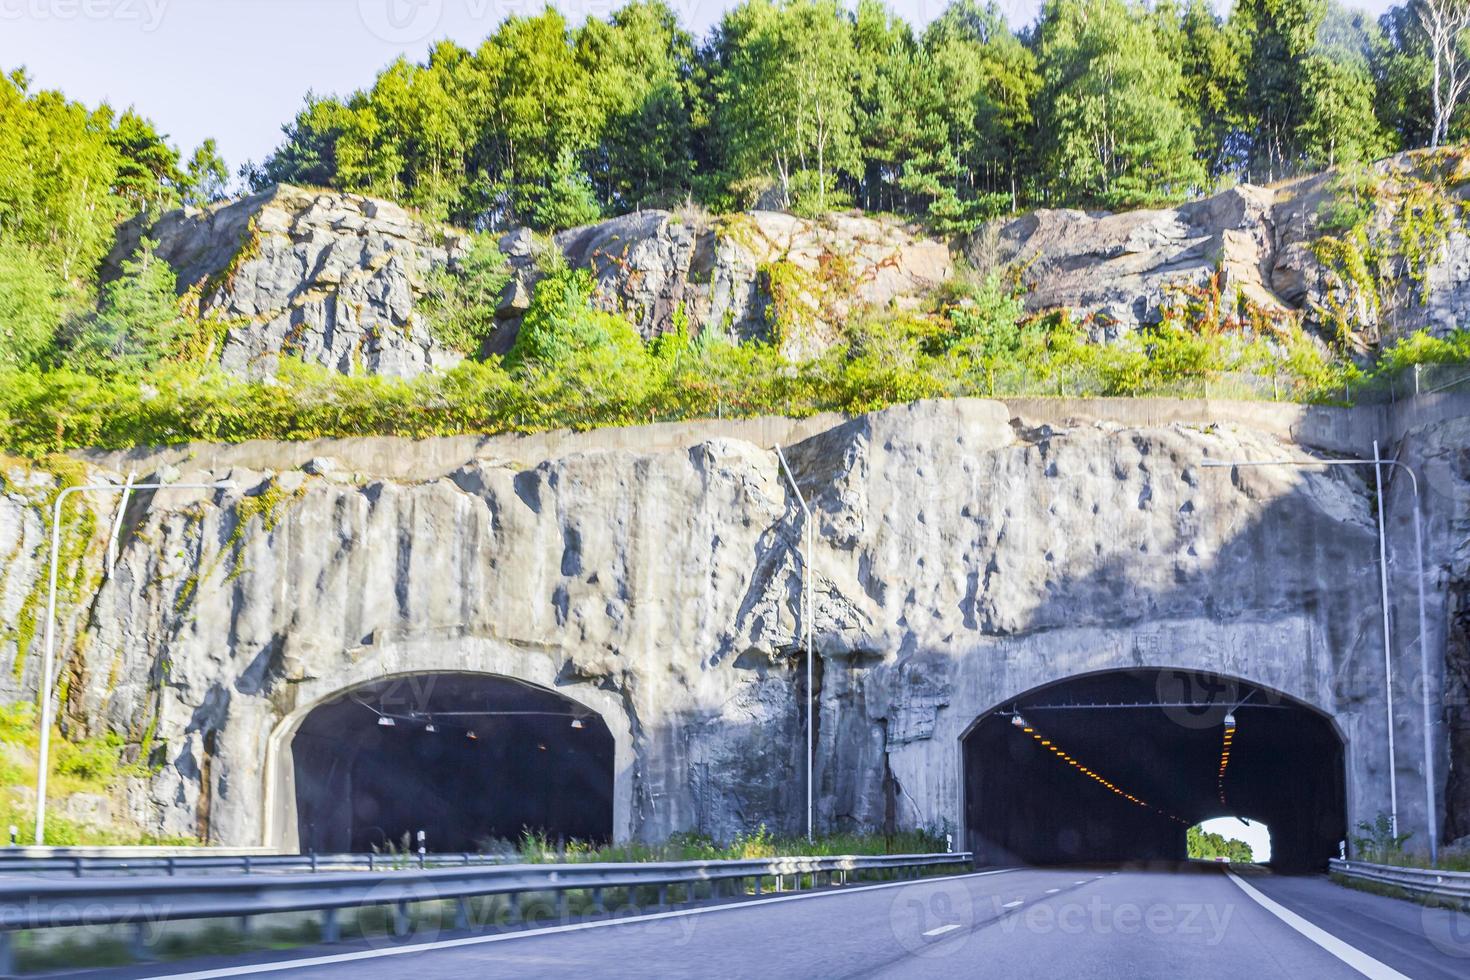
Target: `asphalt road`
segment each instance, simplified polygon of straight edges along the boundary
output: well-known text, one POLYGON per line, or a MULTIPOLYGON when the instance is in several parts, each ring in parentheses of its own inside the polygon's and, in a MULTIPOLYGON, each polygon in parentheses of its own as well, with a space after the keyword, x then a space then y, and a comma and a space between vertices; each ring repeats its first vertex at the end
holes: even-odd
POLYGON ((1244 888, 1219 868, 1195 865, 1162 869, 1026 869, 749 900, 733 907, 705 907, 616 922, 489 935, 446 936, 426 947, 325 948, 281 962, 172 968, 176 977, 270 976, 344 978, 518 978, 591 976, 606 978, 690 977, 707 978, 987 977, 1208 978, 1255 980, 1266 977, 1327 978, 1367 976, 1462 979, 1470 975, 1470 916, 1341 888, 1322 878, 1290 878, 1247 872, 1244 888))

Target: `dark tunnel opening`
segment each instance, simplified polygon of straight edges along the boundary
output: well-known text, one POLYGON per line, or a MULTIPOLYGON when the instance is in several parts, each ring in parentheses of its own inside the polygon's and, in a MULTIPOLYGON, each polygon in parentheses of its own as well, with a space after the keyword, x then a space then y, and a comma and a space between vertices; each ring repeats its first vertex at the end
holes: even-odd
POLYGON ((363 852, 424 831, 427 851, 474 851, 488 838, 518 840, 525 831, 598 843, 612 840, 615 740, 598 714, 553 691, 500 676, 439 673, 396 678, 359 687, 310 711, 292 740, 299 841, 303 853, 363 852))
POLYGON ((1325 714, 1277 692, 1232 678, 1180 670, 1127 670, 1085 675, 1035 689, 983 715, 963 738, 967 840, 978 864, 1062 864, 1096 861, 1185 860, 1187 828, 1215 816, 1243 816, 1271 827, 1273 867, 1286 871, 1324 868, 1346 835, 1345 755, 1342 740, 1325 714))

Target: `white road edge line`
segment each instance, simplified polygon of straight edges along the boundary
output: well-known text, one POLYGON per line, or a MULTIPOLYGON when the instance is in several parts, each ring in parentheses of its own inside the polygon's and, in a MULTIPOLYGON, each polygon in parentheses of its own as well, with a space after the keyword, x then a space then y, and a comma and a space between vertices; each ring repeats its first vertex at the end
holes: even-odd
POLYGON ((1231 870, 1226 869, 1227 876, 1251 899, 1308 939, 1363 975, 1378 980, 1411 980, 1406 976, 1317 926, 1296 913, 1276 902, 1253 887, 1231 870))
POLYGON ((951 923, 923 932, 921 936, 928 937, 935 937, 963 927, 958 923, 951 923))
POLYGON ((186 973, 150 975, 149 980, 205 980, 277 972, 490 943, 689 916, 777 903, 843 895, 904 886, 922 885, 926 880, 945 881, 982 877, 1005 873, 1017 869, 1004 868, 993 870, 925 879, 913 879, 858 886, 846 886, 830 891, 792 893, 720 905, 561 925, 369 950, 247 965, 186 973))

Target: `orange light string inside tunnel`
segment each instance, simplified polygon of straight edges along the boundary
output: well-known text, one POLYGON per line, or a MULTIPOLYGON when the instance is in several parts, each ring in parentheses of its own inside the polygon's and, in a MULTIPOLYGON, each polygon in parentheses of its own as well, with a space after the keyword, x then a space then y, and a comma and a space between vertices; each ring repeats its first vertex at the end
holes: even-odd
POLYGON ((1220 760, 1217 778, 1217 785, 1219 800, 1222 805, 1228 805, 1225 788, 1225 781, 1230 759, 1236 727, 1232 725, 1226 727, 1223 734, 1220 760))
POLYGON ((1154 810, 1158 813, 1182 825, 1189 826, 1190 822, 1160 807, 1156 807, 1135 795, 1081 762, 1058 746, 1054 740, 1044 737, 1029 724, 1021 728, 1022 733, 1031 737, 1038 747, 1044 749, 1058 759, 1116 795, 1141 808, 1154 810))

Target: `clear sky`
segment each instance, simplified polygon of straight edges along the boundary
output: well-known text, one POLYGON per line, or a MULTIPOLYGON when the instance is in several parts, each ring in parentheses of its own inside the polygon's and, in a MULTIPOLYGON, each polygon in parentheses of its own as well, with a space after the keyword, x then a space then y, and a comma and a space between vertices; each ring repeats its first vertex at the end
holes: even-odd
MULTIPOLYGON (((421 60, 433 40, 446 37, 474 47, 507 15, 539 12, 545 0, 0 0, 0 69, 28 68, 38 88, 58 88, 90 105, 105 100, 120 108, 131 105, 154 120, 186 153, 206 137, 214 137, 232 169, 247 159, 261 160, 279 141, 281 125, 293 117, 307 91, 343 94, 370 83, 377 69, 401 54, 421 60)), ((734 0, 669 0, 671 6, 695 33, 703 33, 734 0)), ((574 22, 612 12, 622 0, 557 0, 556 5, 574 22)), ((889 6, 917 24, 926 23, 941 11, 947 0, 889 0, 889 6)), ((1041 0, 998 0, 1014 25, 1029 22, 1041 0)), ((1389 6, 1389 0, 1366 0, 1359 5, 1375 12, 1389 6)))

